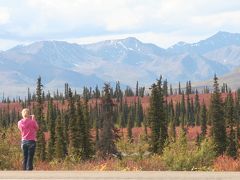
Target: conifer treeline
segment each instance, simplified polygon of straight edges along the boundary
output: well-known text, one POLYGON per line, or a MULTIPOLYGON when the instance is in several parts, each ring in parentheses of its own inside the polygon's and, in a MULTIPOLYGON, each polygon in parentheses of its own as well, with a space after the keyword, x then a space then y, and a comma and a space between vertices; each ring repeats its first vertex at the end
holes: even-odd
MULTIPOLYGON (((150 147, 150 151, 154 153, 162 153, 166 140, 174 141, 176 137, 176 127, 181 127, 186 134, 189 126, 201 126, 201 133, 199 136, 199 142, 207 136, 212 136, 216 145, 216 151, 220 154, 226 153, 233 157, 237 157, 238 141, 240 133, 239 129, 240 115, 240 90, 233 96, 230 88, 225 84, 221 87, 219 87, 217 76, 214 77, 214 85, 211 94, 211 101, 208 108, 204 101, 200 102, 198 90, 191 87, 191 81, 186 82, 186 88, 181 88, 181 83, 177 89, 168 88, 168 82, 161 77, 151 87, 150 107, 144 110, 142 102, 143 96, 148 96, 148 92, 145 92, 145 87, 139 87, 138 81, 134 92, 129 86, 123 91, 120 86, 120 82, 117 82, 114 89, 109 84, 105 84, 102 90, 97 87, 93 88, 84 87, 81 95, 71 89, 71 87, 66 83, 64 93, 55 92, 51 95, 50 92, 45 93, 42 88, 41 78, 38 78, 37 83, 36 93, 32 94, 28 91, 27 99, 23 100, 20 99, 11 101, 7 98, 2 101, 7 104, 7 108, 0 109, 0 126, 6 128, 14 124, 21 118, 19 114, 19 109, 10 109, 11 102, 20 102, 22 108, 27 107, 36 115, 40 128, 36 153, 37 157, 41 160, 63 159, 67 157, 71 157, 78 160, 84 160, 96 155, 103 157, 111 155, 121 157, 121 153, 117 151, 115 144, 122 134, 123 128, 127 128, 127 137, 131 143, 133 141, 132 130, 133 127, 143 127, 147 133, 147 127, 151 129, 151 133, 147 134, 150 147), (170 97, 175 94, 181 96, 180 101, 174 102, 170 97), (228 93, 227 99, 222 99, 221 93, 228 93), (47 101, 47 108, 43 105, 47 101), (43 109, 47 109, 46 113, 43 109)), ((210 88, 204 87, 202 93, 210 93, 210 88)))

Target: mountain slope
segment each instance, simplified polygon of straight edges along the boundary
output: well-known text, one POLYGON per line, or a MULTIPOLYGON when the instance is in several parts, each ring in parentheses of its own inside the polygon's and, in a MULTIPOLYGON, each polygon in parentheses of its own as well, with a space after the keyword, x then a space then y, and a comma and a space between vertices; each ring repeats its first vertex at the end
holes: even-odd
POLYGON ((118 80, 123 84, 134 86, 137 80, 143 85, 150 86, 161 73, 170 83, 185 82, 188 80, 195 81, 203 81, 212 78, 215 72, 220 76, 229 73, 236 67, 240 65, 240 34, 235 33, 219 32, 211 37, 193 44, 181 42, 167 49, 161 48, 153 44, 148 43, 144 43, 135 38, 131 37, 124 39, 103 41, 98 43, 89 44, 85 45, 73 44, 61 41, 43 41, 37 42, 24 46, 20 45, 6 51, 0 52, 0 76, 0 88, 4 90, 10 87, 14 88, 23 87, 34 87, 36 78, 40 75, 46 88, 53 89, 59 89, 63 88, 65 82, 69 82, 75 88, 79 89, 85 86, 90 86, 101 85, 104 81, 113 82, 118 80))
MULTIPOLYGON (((226 74, 222 76, 218 76, 219 81, 219 85, 221 86, 224 84, 222 83, 227 83, 228 87, 229 87, 233 90, 238 90, 236 89, 240 88, 240 68, 237 68, 231 72, 226 74)), ((208 86, 211 90, 213 86, 213 77, 212 79, 204 81, 197 82, 193 82, 192 85, 194 87, 199 88, 197 89, 202 89, 206 86, 208 86)))
POLYGON ((167 49, 168 51, 178 53, 182 53, 187 52, 191 53, 204 54, 208 52, 213 51, 220 48, 233 45, 240 46, 240 34, 238 33, 231 33, 220 31, 214 35, 204 40, 202 40, 196 43, 188 44, 190 43, 180 42, 167 49))

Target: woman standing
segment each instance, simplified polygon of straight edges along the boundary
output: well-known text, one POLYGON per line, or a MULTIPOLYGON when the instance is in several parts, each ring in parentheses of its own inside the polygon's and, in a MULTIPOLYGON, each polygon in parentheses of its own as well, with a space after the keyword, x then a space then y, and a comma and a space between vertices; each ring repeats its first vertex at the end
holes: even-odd
POLYGON ((26 108, 22 110, 22 117, 24 118, 19 121, 18 122, 18 127, 21 132, 22 141, 21 142, 21 148, 23 151, 23 170, 33 170, 33 159, 35 151, 36 145, 36 137, 37 131, 39 128, 36 120, 34 115, 30 115, 30 113, 29 109, 26 108))

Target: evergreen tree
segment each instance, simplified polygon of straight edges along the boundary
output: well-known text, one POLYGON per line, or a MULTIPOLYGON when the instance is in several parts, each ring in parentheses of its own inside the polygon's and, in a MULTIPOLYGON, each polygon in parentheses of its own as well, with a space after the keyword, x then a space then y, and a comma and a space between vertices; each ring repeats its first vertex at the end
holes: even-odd
POLYGON ((77 116, 76 114, 77 119, 78 135, 79 150, 79 154, 83 160, 90 158, 93 152, 91 141, 89 126, 89 117, 87 101, 85 103, 85 107, 83 108, 81 104, 80 98, 78 98, 77 103, 77 111, 76 109, 77 116))
POLYGON ((167 106, 166 107, 167 102, 167 100, 165 105, 164 97, 162 81, 162 76, 159 77, 161 78, 157 81, 157 85, 159 94, 160 107, 159 111, 160 117, 161 118, 160 121, 160 146, 159 153, 162 153, 163 151, 164 145, 168 137, 168 126, 166 112, 165 110, 167 106))
POLYGON ((230 128, 230 132, 229 136, 228 140, 229 139, 227 150, 227 154, 232 157, 236 159, 237 157, 238 148, 237 147, 238 140, 236 139, 235 134, 236 134, 233 128, 230 128))
POLYGON ((194 107, 193 98, 191 98, 190 112, 190 122, 191 126, 194 126, 195 124, 194 109, 194 107))
POLYGON ((68 112, 69 110, 63 112, 63 109, 61 113, 62 114, 61 116, 63 127, 63 134, 65 142, 65 150, 64 148, 65 154, 68 154, 69 140, 69 123, 68 112))
POLYGON ((233 128, 234 124, 234 102, 233 97, 231 92, 229 92, 226 99, 225 104, 225 120, 227 127, 233 128))
POLYGON ((168 136, 167 131, 167 122, 165 114, 164 100, 163 95, 162 82, 162 78, 160 75, 160 79, 157 82, 157 84, 153 84, 151 88, 152 88, 150 101, 149 120, 151 124, 151 129, 152 129, 150 145, 151 151, 154 153, 162 153, 164 146, 164 144, 168 136))
POLYGON ((64 140, 65 140, 63 132, 63 125, 60 113, 58 111, 56 122, 56 126, 55 133, 56 135, 54 147, 55 147, 55 157, 58 159, 64 159, 65 155, 65 153, 66 145, 64 140))
POLYGON ((136 114, 136 121, 135 119, 136 125, 137 127, 141 127, 141 123, 143 122, 143 118, 144 114, 143 116, 143 110, 141 101, 139 97, 138 97, 137 101, 136 114))
POLYGON ((182 94, 181 85, 179 81, 178 93, 179 95, 182 94))
POLYGON ((132 142, 133 138, 132 137, 132 129, 134 126, 134 120, 135 116, 134 107, 135 106, 131 105, 128 119, 127 128, 128 131, 127 132, 129 141, 132 142))
POLYGON ((185 116, 186 114, 185 101, 184 93, 182 93, 180 106, 180 110, 181 124, 182 129, 184 130, 185 126, 185 116))
POLYGON ((170 94, 172 97, 173 93, 172 84, 170 84, 170 94))
POLYGON ((98 86, 96 86, 95 91, 95 96, 94 94, 95 98, 95 124, 96 140, 96 144, 98 143, 99 137, 99 129, 100 123, 99 125, 100 121, 99 123, 100 115, 100 110, 98 102, 98 100, 100 97, 100 92, 98 88, 98 86))
POLYGON ((228 139, 229 143, 228 144, 227 150, 227 154, 232 157, 235 158, 237 157, 237 144, 235 139, 235 135, 234 124, 235 126, 234 117, 234 102, 233 97, 231 92, 230 90, 226 99, 225 108, 225 114, 226 122, 230 129, 230 133, 228 139))
POLYGON ((28 90, 27 100, 28 104, 27 102, 28 106, 30 106, 31 99, 31 95, 29 87, 28 90))
POLYGON ((186 103, 187 107, 186 112, 186 117, 187 125, 191 125, 191 118, 190 120, 191 113, 191 109, 190 98, 187 90, 187 105, 186 103))
POLYGON ((55 148, 54 150, 55 138, 55 121, 56 117, 55 117, 53 104, 53 100, 51 97, 48 107, 48 115, 49 127, 50 137, 48 145, 48 159, 51 160, 52 160, 52 157, 53 159, 55 148))
POLYGON ((212 113, 211 111, 212 127, 212 132, 213 138, 216 148, 217 155, 218 154, 223 154, 226 149, 227 140, 226 133, 225 123, 223 114, 223 105, 219 88, 218 79, 216 75, 214 77, 214 89, 213 93, 211 97, 211 107, 212 113))
POLYGON ((132 89, 128 86, 127 85, 125 92, 125 96, 131 97, 129 96, 134 96, 134 93, 132 89))
POLYGON ((127 99, 125 98, 123 106, 123 110, 121 118, 121 123, 120 124, 122 128, 126 127, 128 120, 128 116, 129 110, 127 102, 127 99))
POLYGON ((236 139, 239 139, 240 135, 240 130, 239 126, 240 122, 240 89, 238 89, 235 98, 236 96, 235 100, 235 104, 234 117, 236 125, 236 139))
POLYGON ((168 96, 168 83, 167 78, 163 83, 163 94, 164 96, 168 96))
POLYGON ((102 127, 100 133, 98 145, 98 150, 100 154, 98 154, 102 157, 106 157, 113 154, 118 154, 118 152, 115 144, 116 138, 117 137, 115 133, 113 119, 113 102, 111 98, 110 89, 110 85, 106 83, 105 82, 104 89, 104 95, 102 101, 102 108, 103 118, 103 122, 102 127))
POLYGON ((140 87, 139 90, 139 95, 140 97, 144 97, 145 91, 145 87, 140 87))
POLYGON ((136 91, 135 96, 139 96, 139 91, 138 82, 137 80, 136 87, 136 91))
POLYGON ((94 151, 93 149, 92 138, 90 130, 90 125, 89 123, 90 121, 88 101, 84 101, 83 115, 84 115, 85 132, 83 138, 84 139, 82 148, 83 150, 83 159, 87 159, 91 157, 93 155, 94 151))
POLYGON ((67 91, 69 91, 69 87, 68 83, 65 83, 65 98, 68 99, 69 92, 67 91))
POLYGON ((69 134, 68 132, 69 138, 69 155, 76 156, 80 155, 79 154, 79 148, 78 137, 77 139, 78 133, 77 120, 75 114, 76 110, 75 109, 75 103, 72 92, 71 88, 69 88, 68 101, 69 111, 68 109, 69 126, 69 134))
POLYGON ((36 151, 36 155, 39 160, 44 161, 46 158, 46 153, 45 148, 46 150, 46 144, 44 134, 44 125, 43 108, 42 92, 42 88, 43 86, 41 82, 41 78, 40 76, 37 80, 36 97, 37 102, 35 111, 35 115, 38 122, 39 128, 38 132, 37 133, 37 140, 36 151))
POLYGON ((207 131, 207 110, 204 100, 202 105, 201 112, 201 137, 205 138, 207 131))
POLYGON ((186 84, 186 88, 184 89, 186 89, 185 93, 186 95, 190 94, 189 91, 189 85, 187 80, 186 84))
POLYGON ((100 92, 98 88, 98 86, 96 86, 95 89, 94 94, 94 98, 100 98, 100 92))
POLYGON ((180 104, 178 101, 175 106, 175 120, 176 126, 179 126, 180 124, 180 104))
POLYGON ((192 94, 192 90, 191 81, 189 81, 188 84, 188 93, 191 94, 192 94))
POLYGON ((120 82, 118 82, 120 81, 116 82, 116 86, 114 94, 114 96, 112 97, 116 98, 116 101, 119 102, 120 102, 120 101, 122 97, 122 92, 120 86, 120 82))
POLYGON ((160 117, 161 119, 159 112, 160 106, 159 97, 160 95, 156 84, 153 84, 151 87, 151 95, 150 102, 149 115, 149 119, 151 130, 151 139, 150 144, 151 150, 153 153, 157 153, 159 152, 160 144, 160 140, 159 142, 160 136, 160 117))
POLYGON ((174 140, 175 142, 176 136, 176 120, 175 116, 173 103, 172 98, 169 104, 170 113, 170 117, 169 130, 170 130, 169 132, 169 136, 173 142, 174 140))
POLYGON ((196 126, 200 125, 200 108, 199 97, 197 89, 195 93, 194 107, 195 121, 195 125, 198 125, 196 126))

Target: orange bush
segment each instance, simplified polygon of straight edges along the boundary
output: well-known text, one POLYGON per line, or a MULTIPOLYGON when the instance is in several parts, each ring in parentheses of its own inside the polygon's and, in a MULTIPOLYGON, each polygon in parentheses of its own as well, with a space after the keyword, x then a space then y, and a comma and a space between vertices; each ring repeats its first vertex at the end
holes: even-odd
POLYGON ((225 156, 220 156, 215 160, 214 165, 214 170, 219 171, 240 171, 240 160, 239 158, 235 160, 232 158, 228 156, 223 155, 225 156))

